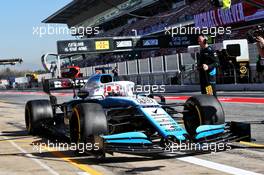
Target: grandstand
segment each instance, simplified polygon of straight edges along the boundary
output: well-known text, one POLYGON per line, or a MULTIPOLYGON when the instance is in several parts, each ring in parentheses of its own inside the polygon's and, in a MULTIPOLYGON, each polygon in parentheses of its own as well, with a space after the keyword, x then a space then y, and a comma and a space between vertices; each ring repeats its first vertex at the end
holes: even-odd
MULTIPOLYGON (((103 37, 126 36, 133 36, 137 35, 144 36, 157 36, 164 35, 165 27, 179 26, 179 24, 186 26, 197 26, 197 22, 194 15, 205 14, 211 11, 218 11, 206 0, 117 0, 113 1, 107 0, 75 0, 70 3, 43 21, 45 23, 62 23, 66 24, 70 27, 99 27, 101 31, 99 35, 87 35, 83 37, 103 37)), ((178 72, 182 71, 181 67, 191 67, 196 62, 191 55, 187 53, 187 48, 178 46, 174 48, 165 48, 158 50, 144 51, 136 53, 112 53, 97 55, 87 55, 85 60, 75 61, 74 64, 83 67, 83 73, 88 76, 92 73, 94 68, 101 65, 110 66, 120 65, 120 73, 124 78, 136 81, 138 83, 156 83, 161 81, 165 84, 171 84, 170 80, 178 72), (146 70, 142 70, 142 65, 149 66, 146 70)), ((250 6, 242 0, 232 0, 233 4, 241 3, 241 7, 243 6, 244 15, 251 16, 248 21, 245 20, 247 16, 243 20, 226 24, 232 27, 232 35, 218 35, 215 40, 219 42, 225 39, 247 38, 246 34, 251 25, 262 24, 263 18, 252 16, 252 14, 258 11, 260 15, 263 11, 250 6)), ((250 52, 252 71, 251 75, 254 75, 254 66, 256 54, 256 50, 254 45, 250 45, 250 52)), ((196 72, 190 71, 192 75, 184 83, 193 83, 197 82, 196 72)), ((217 18, 228 18, 224 15, 217 18)))

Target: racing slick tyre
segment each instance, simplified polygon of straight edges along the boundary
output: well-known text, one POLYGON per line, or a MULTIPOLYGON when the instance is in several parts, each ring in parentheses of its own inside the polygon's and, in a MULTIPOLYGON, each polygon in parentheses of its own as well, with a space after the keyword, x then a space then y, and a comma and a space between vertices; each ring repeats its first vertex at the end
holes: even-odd
POLYGON ((200 95, 191 97, 185 102, 184 107, 184 111, 188 111, 184 113, 183 117, 185 128, 192 138, 193 137, 194 137, 196 133, 196 129, 201 125, 211 125, 224 124, 225 120, 225 116, 224 111, 220 102, 214 96, 208 95, 200 95))
POLYGON ((26 128, 29 134, 35 135, 36 134, 41 134, 42 130, 42 126, 41 128, 43 122, 53 118, 53 110, 51 104, 49 100, 33 100, 27 102, 25 108, 25 120, 26 128))
MULTIPOLYGON (((104 111, 101 105, 96 103, 83 103, 76 105, 73 109, 72 115, 70 119, 70 134, 71 142, 79 144, 80 143, 84 143, 86 148, 85 153, 86 152, 92 152, 97 154, 98 155, 103 152, 103 144, 102 139, 100 139, 99 135, 108 133, 107 119, 104 111), (90 148, 88 150, 87 147, 88 147, 90 148)), ((78 150, 82 152, 84 151, 82 150, 78 150)))

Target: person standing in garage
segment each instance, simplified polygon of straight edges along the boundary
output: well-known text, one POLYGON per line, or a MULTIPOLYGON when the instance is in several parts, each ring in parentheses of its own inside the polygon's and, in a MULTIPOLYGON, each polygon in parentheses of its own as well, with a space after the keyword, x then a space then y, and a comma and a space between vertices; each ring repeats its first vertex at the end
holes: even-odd
POLYGON ((259 52, 260 58, 261 59, 263 60, 264 58, 264 38, 261 36, 259 36, 256 38, 258 51, 259 52))
POLYGON ((216 70, 219 65, 219 61, 213 48, 209 46, 207 42, 208 40, 208 38, 204 35, 203 34, 198 36, 198 45, 199 43, 201 49, 198 58, 198 68, 200 77, 200 81, 201 93, 204 94, 213 95, 216 97, 217 97, 216 88, 216 70))
POLYGON ((114 81, 119 81, 118 72, 118 67, 116 66, 112 71, 112 72, 114 76, 113 75, 114 81))
POLYGON ((257 71, 256 76, 256 82, 259 83, 264 83, 264 58, 263 60, 259 54, 258 59, 256 63, 256 73, 257 71))

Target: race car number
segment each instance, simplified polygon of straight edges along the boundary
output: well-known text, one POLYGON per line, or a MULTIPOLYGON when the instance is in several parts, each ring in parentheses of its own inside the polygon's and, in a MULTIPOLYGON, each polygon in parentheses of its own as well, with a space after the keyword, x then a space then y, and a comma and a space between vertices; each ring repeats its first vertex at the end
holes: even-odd
POLYGON ((149 98, 137 98, 136 100, 139 104, 144 105, 148 105, 155 104, 155 101, 153 99, 149 98))

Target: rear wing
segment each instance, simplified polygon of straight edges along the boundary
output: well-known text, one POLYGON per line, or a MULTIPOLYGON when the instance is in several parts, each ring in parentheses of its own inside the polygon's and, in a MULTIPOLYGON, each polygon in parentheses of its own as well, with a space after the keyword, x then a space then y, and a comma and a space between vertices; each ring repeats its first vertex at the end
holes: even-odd
POLYGON ((73 80, 74 79, 66 78, 62 78, 58 79, 47 79, 43 81, 43 91, 48 94, 50 94, 51 91, 57 90, 61 90, 72 89, 79 88, 83 87, 88 80, 87 78, 77 78, 73 80))

